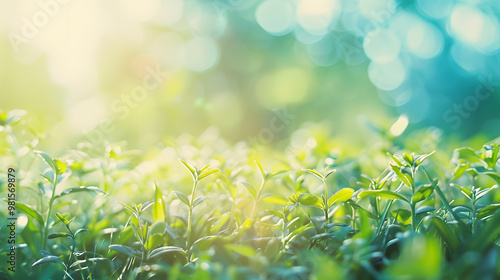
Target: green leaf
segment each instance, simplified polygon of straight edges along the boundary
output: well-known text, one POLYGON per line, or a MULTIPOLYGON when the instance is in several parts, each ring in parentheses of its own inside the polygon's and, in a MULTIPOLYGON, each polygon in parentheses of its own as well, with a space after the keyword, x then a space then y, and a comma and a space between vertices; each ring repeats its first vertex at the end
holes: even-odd
POLYGON ((287 205, 288 203, 288 201, 280 197, 276 196, 270 196, 263 198, 262 201, 271 203, 279 205, 287 205))
POLYGON ((63 196, 75 193, 83 192, 96 193, 102 193, 106 195, 108 195, 108 193, 97 187, 93 186, 85 187, 87 186, 82 186, 78 187, 67 189, 54 197, 54 199, 63 197, 63 196))
POLYGON ((157 233, 150 236, 149 237, 145 245, 145 249, 148 250, 150 250, 157 247, 162 245, 164 240, 163 234, 161 233, 157 233))
POLYGON ((423 161, 435 153, 435 151, 431 151, 433 152, 426 154, 417 156, 416 159, 416 166, 418 166, 423 163, 423 161))
POLYGON ((400 194, 392 191, 384 190, 365 190, 367 191, 363 191, 358 194, 358 198, 362 198, 368 196, 372 196, 381 198, 386 199, 400 199, 408 203, 409 203, 407 199, 407 198, 400 194))
POLYGON ((413 154, 404 153, 403 156, 403 158, 411 167, 414 163, 414 159, 413 154))
POLYGON ((190 203, 188 197, 183 193, 179 191, 174 191, 174 192, 181 201, 182 202, 189 207, 190 205, 190 203))
POLYGON ((403 165, 395 156, 387 152, 387 155, 389 155, 397 165, 398 167, 402 167, 403 165))
POLYGON ((411 223, 411 213, 409 210, 403 209, 399 209, 397 210, 392 212, 392 216, 396 218, 397 216, 397 221, 403 224, 408 225, 411 223))
POLYGON ((473 198, 472 197, 472 192, 468 189, 466 188, 452 183, 451 186, 454 186, 458 188, 462 193, 463 194, 469 199, 473 198))
POLYGON ((490 144, 492 145, 484 145, 483 148, 485 149, 484 156, 484 160, 487 164, 487 167, 491 169, 493 169, 496 165, 497 160, 498 162, 499 145, 495 144, 490 144))
POLYGON ((130 247, 124 245, 116 244, 112 244, 114 245, 109 245, 109 249, 112 250, 125 254, 132 257, 139 257, 140 259, 141 253, 140 251, 130 247))
POLYGON ((301 233, 311 228, 314 228, 314 226, 311 226, 311 223, 304 225, 296 229, 289 234, 285 237, 285 243, 289 243, 290 242, 294 239, 301 233))
POLYGON ((254 198, 255 200, 256 198, 257 193, 255 189, 255 188, 248 183, 246 182, 241 182, 242 185, 246 187, 246 188, 254 198))
POLYGON ((256 253, 254 249, 252 247, 244 245, 228 244, 224 245, 225 248, 234 252, 247 257, 254 256, 256 255, 256 253))
POLYGON ((42 157, 42 158, 52 170, 55 173, 57 173, 57 167, 54 162, 53 158, 47 154, 41 151, 35 150, 33 151, 35 152, 42 157))
POLYGON ((461 164, 457 165, 457 166, 454 171, 454 175, 452 179, 450 180, 455 180, 462 176, 466 170, 468 170, 470 168, 470 164, 466 163, 468 164, 463 163, 465 164, 461 164))
POLYGON ((484 218, 492 215, 500 209, 500 203, 496 204, 491 204, 485 207, 478 211, 477 219, 482 219, 484 218))
POLYGON ((150 207, 154 205, 155 201, 149 201, 145 203, 140 207, 139 212, 141 212, 141 213, 148 209, 150 207))
POLYGON ((354 189, 350 188, 343 188, 330 197, 328 201, 328 207, 330 207, 335 204, 337 203, 344 202, 350 199, 352 196, 354 192, 354 189))
POLYGON ((425 213, 435 211, 435 208, 431 206, 429 206, 425 205, 427 206, 422 206, 420 207, 415 211, 416 215, 423 213, 425 213))
POLYGON ((426 199, 433 193, 434 189, 435 188, 431 185, 429 184, 427 185, 423 185, 418 187, 415 192, 412 199, 413 203, 416 203, 422 201, 426 199))
POLYGON ((162 247, 154 249, 149 252, 148 259, 151 259, 159 256, 164 254, 176 252, 183 253, 181 254, 186 255, 186 251, 183 249, 179 247, 173 246, 164 246, 166 247, 162 247))
MULTIPOLYGON (((33 218, 41 224, 45 223, 44 222, 44 219, 42 215, 36 210, 31 206, 21 202, 17 202, 16 200, 15 204, 17 209, 22 211, 33 218)), ((6 199, 3 200, 7 201, 6 199)))
POLYGON ((47 238, 50 239, 52 239, 64 237, 72 237, 71 235, 67 233, 59 232, 60 233, 55 233, 49 234, 47 238))
POLYGON ((263 179, 267 178, 266 177, 266 173, 260 163, 255 160, 254 161, 258 167, 263 179))
POLYGON ((157 222, 158 221, 166 221, 165 204, 163 199, 163 195, 161 191, 155 181, 155 202, 156 202, 153 206, 153 221, 157 222))
POLYGON ((76 237, 77 235, 83 232, 84 232, 88 231, 88 229, 82 228, 80 229, 79 229, 75 232, 74 236, 76 237))
POLYGON ((48 263, 60 263, 64 265, 63 261, 58 257, 54 256, 47 256, 38 260, 34 263, 33 263, 32 267, 34 267, 41 264, 48 263))
POLYGON ((322 200, 318 197, 311 194, 303 193, 299 195, 298 202, 304 205, 309 206, 313 206, 321 208, 323 208, 324 205, 322 200))
POLYGON ((137 210, 133 208, 132 207, 125 204, 121 202, 117 201, 117 203, 118 203, 130 211, 135 215, 137 215, 137 210))
POLYGON ((404 174, 401 171, 398 167, 391 164, 392 165, 390 165, 392 169, 396 174, 401 181, 409 187, 411 188, 412 186, 412 180, 411 176, 404 174))
POLYGON ((325 179, 329 177, 329 176, 335 172, 336 172, 336 169, 334 169, 327 171, 325 174, 325 179))
POLYGON ((56 213, 56 215, 60 221, 64 223, 67 226, 73 221, 75 217, 71 218, 73 219, 68 220, 61 214, 60 213, 56 213))
POLYGON ((56 171, 58 175, 62 174, 67 170, 67 166, 59 159, 53 159, 54 165, 56 169, 56 171))
POLYGON ((193 208, 194 208, 208 198, 210 197, 206 196, 199 196, 201 197, 197 197, 194 201, 193 204, 193 208))
POLYGON ((459 163, 460 159, 464 160, 469 163, 479 163, 484 166, 487 166, 486 162, 471 148, 467 147, 463 147, 461 148, 455 149, 455 150, 452 157, 454 162, 459 163))
POLYGON ((195 180, 197 177, 197 175, 196 168, 194 167, 190 164, 183 160, 179 159, 180 162, 189 170, 195 180))
POLYGON ((445 243, 454 251, 459 247, 460 243, 458 239, 456 234, 453 231, 440 217, 434 216, 429 216, 428 220, 429 219, 436 229, 445 243))
POLYGON ((311 169, 304 169, 306 170, 302 170, 317 176, 317 177, 322 180, 324 179, 322 174, 319 172, 315 170, 311 169))
POLYGON ((492 187, 484 189, 478 192, 476 196, 476 199, 479 199, 491 191, 497 188, 497 185, 493 185, 492 187))
POLYGON ((202 174, 198 176, 198 180, 200 180, 210 175, 220 171, 219 169, 214 169, 207 171, 202 173, 202 174))

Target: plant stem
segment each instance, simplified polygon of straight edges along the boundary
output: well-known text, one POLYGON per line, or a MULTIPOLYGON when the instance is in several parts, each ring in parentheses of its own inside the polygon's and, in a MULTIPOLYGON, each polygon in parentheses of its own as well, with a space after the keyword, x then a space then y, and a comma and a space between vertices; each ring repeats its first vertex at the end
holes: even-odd
POLYGON ((49 203, 48 211, 45 223, 44 232, 44 234, 42 240, 42 250, 44 250, 46 249, 48 234, 49 221, 51 213, 55 195, 57 183, 58 183, 58 175, 59 174, 55 173, 55 177, 53 183, 53 188, 51 196, 49 203))
POLYGON ((411 171, 411 182, 412 196, 410 200, 410 204, 412 220, 411 224, 412 228, 412 231, 415 232, 416 230, 417 221, 416 220, 416 215, 415 211, 416 203, 413 202, 413 197, 415 193, 415 182, 414 184, 415 178, 415 170, 412 166, 411 171))
MULTIPOLYGON (((329 210, 328 201, 328 190, 327 186, 326 179, 323 179, 324 186, 325 190, 324 199, 324 209, 325 221, 325 225, 329 223, 328 210, 329 210)), ((326 231, 326 228, 325 229, 326 231)))
POLYGON ((255 201, 251 216, 253 222, 254 221, 255 221, 256 216, 257 212, 257 207, 259 200, 260 202, 260 197, 262 193, 264 185, 265 185, 266 180, 263 178, 260 186, 258 192, 257 192, 255 201))
POLYGON ((189 207, 188 224, 187 244, 187 246, 188 250, 189 249, 191 245, 192 224, 192 216, 194 200, 195 192, 199 181, 196 179, 195 178, 192 190, 190 203, 189 207))

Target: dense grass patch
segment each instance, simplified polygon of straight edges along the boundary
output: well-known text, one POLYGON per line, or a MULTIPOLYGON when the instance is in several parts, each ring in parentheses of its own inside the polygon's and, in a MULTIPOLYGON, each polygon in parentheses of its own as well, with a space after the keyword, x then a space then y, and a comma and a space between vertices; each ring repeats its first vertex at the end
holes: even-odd
POLYGON ((2 279, 490 279, 500 278, 498 237, 500 233, 500 194, 497 189, 500 179, 498 163, 499 142, 492 141, 477 149, 462 147, 450 150, 440 142, 440 134, 431 129, 412 133, 405 137, 394 137, 382 132, 369 141, 369 146, 356 148, 319 136, 305 129, 285 147, 278 149, 268 145, 249 147, 246 143, 228 144, 211 130, 197 138, 186 136, 138 151, 128 149, 124 143, 82 144, 56 155, 49 151, 38 151, 43 140, 21 116, 5 114, 0 121, 1 184, 2 190, 1 232, 5 247, 0 255, 2 279), (9 185, 9 167, 15 170, 17 225, 15 274, 4 265, 9 259, 10 246, 7 242, 7 197, 9 185))

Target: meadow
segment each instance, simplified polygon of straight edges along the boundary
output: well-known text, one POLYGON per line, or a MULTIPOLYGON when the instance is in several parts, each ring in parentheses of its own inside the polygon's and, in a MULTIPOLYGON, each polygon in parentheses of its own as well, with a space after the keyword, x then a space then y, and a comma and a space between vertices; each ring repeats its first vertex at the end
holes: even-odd
POLYGON ((386 128, 375 129, 365 145, 358 146, 332 138, 309 127, 304 127, 292 134, 286 145, 276 147, 269 143, 250 145, 244 142, 231 143, 220 137, 215 129, 209 129, 197 137, 184 135, 141 150, 128 149, 126 142, 92 144, 85 141, 61 154, 38 150, 44 141, 43 133, 35 129, 24 111, 14 110, 0 114, 1 194, 1 240, 5 242, 0 255, 2 279, 498 279, 500 275, 498 238, 500 234, 499 140, 487 141, 477 137, 465 148, 433 127, 405 133, 386 128), (8 217, 15 217, 15 245, 9 244, 8 217), (15 194, 15 206, 8 197, 11 193, 15 194), (15 251, 14 273, 10 262, 15 251))

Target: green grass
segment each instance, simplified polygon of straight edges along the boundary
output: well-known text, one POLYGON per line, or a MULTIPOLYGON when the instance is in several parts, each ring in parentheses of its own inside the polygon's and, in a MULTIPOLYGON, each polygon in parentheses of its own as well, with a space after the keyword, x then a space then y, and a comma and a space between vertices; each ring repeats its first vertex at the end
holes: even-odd
MULTIPOLYGON (((382 133, 374 136, 366 146, 355 150, 323 141, 314 146, 305 145, 298 151, 296 145, 280 150, 265 145, 249 147, 242 143, 231 145, 218 138, 179 138, 172 144, 161 147, 150 147, 141 152, 130 150, 122 143, 96 145, 80 144, 76 149, 57 154, 38 151, 38 136, 21 117, 0 119, 1 176, 2 198, 7 198, 7 168, 16 169, 18 227, 16 272, 12 273, 2 264, 0 271, 1 279, 494 279, 500 277, 499 240, 500 231, 499 152, 499 141, 493 141, 475 149, 467 147, 448 147, 446 142, 439 142, 420 131, 407 136, 389 137, 382 133)), ((6 210, 0 213, 2 240, 7 240, 6 210)), ((5 242, 0 260, 5 265, 10 247, 5 242)), ((1 209, 7 209, 7 202, 1 201, 1 209)))

